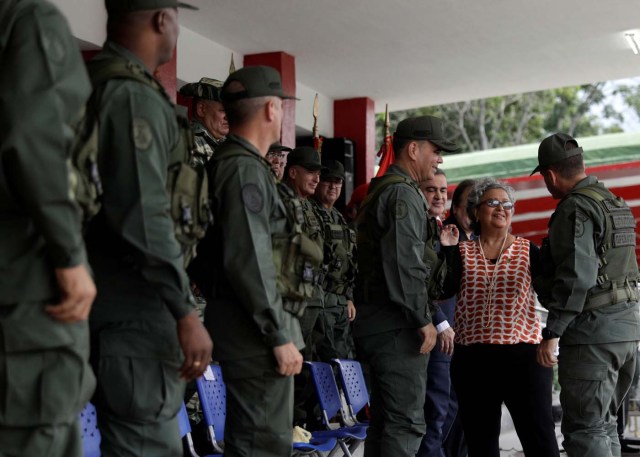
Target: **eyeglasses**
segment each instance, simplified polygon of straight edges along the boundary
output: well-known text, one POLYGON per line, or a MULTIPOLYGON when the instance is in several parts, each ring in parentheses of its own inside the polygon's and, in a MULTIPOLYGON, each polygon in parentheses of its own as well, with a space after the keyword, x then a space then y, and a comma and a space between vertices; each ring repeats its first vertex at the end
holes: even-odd
POLYGON ((506 211, 510 211, 513 209, 514 205, 515 204, 510 201, 501 201, 497 199, 489 199, 479 203, 478 206, 485 204, 489 207, 492 208, 497 208, 498 206, 502 206, 502 208, 506 211))

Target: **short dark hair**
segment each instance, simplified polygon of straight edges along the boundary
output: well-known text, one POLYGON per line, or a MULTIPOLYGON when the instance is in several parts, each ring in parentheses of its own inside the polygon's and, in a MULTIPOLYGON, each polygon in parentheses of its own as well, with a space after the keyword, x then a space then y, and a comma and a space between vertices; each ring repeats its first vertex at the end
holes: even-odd
MULTIPOLYGON (((230 101, 224 101, 223 104, 229 125, 232 126, 243 124, 250 120, 264 104, 269 99, 268 95, 263 97, 247 98, 230 101)), ((244 86, 239 81, 231 81, 228 85, 226 91, 232 94, 244 90, 244 86)))
MULTIPOLYGON (((552 169, 561 177, 565 179, 570 179, 575 177, 585 171, 583 158, 582 154, 577 154, 543 168, 543 170, 548 169, 552 169)), ((578 147, 571 143, 568 142, 565 146, 565 150, 570 150, 578 147)))
POLYGON ((403 150, 409 142, 413 141, 415 140, 406 139, 402 138, 398 138, 394 136, 392 144, 393 144, 393 149, 396 156, 401 154, 403 150))
POLYGON ((452 211, 455 208, 459 208, 461 204, 462 197, 464 193, 468 188, 472 187, 475 183, 475 179, 465 179, 458 184, 454 191, 452 196, 451 207, 452 211))
POLYGON ((437 175, 442 175, 446 177, 446 173, 441 168, 437 168, 434 174, 434 176, 437 175))

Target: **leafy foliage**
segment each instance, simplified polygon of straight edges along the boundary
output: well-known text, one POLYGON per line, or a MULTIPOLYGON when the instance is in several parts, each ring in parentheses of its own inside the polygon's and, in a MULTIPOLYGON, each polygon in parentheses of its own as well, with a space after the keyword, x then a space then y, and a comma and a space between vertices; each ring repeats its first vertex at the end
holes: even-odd
MULTIPOLYGON (((620 95, 626 104, 640 115, 640 85, 612 85, 608 82, 597 83, 514 95, 510 95, 393 112, 390 113, 391 133, 399 121, 408 117, 427 115, 437 116, 443 120, 447 137, 457 142, 461 148, 460 152, 466 152, 538 142, 550 133, 562 131, 573 136, 586 136, 623 131, 624 114, 612 103, 612 96, 620 95)), ((378 145, 382 141, 384 117, 381 113, 376 119, 378 145)))

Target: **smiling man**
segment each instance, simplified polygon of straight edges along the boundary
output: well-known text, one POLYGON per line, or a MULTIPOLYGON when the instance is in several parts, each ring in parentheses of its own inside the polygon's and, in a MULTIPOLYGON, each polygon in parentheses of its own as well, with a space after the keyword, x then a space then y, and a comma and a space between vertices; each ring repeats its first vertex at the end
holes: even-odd
POLYGON ((424 406, 428 356, 436 341, 436 330, 432 322, 427 289, 432 270, 436 268, 437 256, 433 248, 435 234, 428 230, 426 214, 428 205, 417 183, 433 178, 438 167, 443 162, 440 151, 455 151, 457 146, 444 138, 441 119, 430 116, 403 119, 398 125, 393 140, 396 160, 384 176, 372 180, 360 213, 357 241, 359 274, 356 279, 356 302, 358 306, 358 318, 354 323, 354 339, 359 357, 370 366, 371 384, 371 421, 366 440, 365 457, 391 456, 398 457, 414 457, 425 432, 424 406))
POLYGON ((322 286, 324 293, 324 306, 321 310, 320 319, 324 337, 317 345, 317 353, 320 360, 327 362, 334 358, 353 358, 352 344, 349 323, 355 319, 356 311, 353 301, 353 289, 356 271, 355 257, 355 232, 349 228, 343 216, 334 206, 341 194, 345 176, 344 167, 338 160, 328 160, 321 172, 320 182, 316 189, 312 202, 322 223, 324 242, 324 275, 322 286))

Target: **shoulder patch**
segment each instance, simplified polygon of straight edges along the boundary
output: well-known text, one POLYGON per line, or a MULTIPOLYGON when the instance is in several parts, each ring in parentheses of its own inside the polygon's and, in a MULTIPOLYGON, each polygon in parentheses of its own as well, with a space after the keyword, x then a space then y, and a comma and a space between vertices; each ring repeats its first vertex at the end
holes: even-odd
POLYGON ((588 219, 588 218, 585 214, 578 210, 576 212, 574 226, 574 237, 576 238, 580 238, 583 236, 584 232, 584 224, 588 219))
POLYGON ((264 204, 264 199, 262 194, 259 188, 256 184, 251 183, 243 186, 241 191, 242 195, 242 199, 246 208, 250 211, 254 213, 258 213, 262 211, 264 204))
POLYGON ((394 207, 392 209, 392 214, 394 218, 398 220, 403 218, 407 216, 408 212, 408 208, 406 202, 402 200, 396 200, 394 207))
POLYGON ((42 43, 45 51, 50 60, 55 64, 61 64, 65 58, 66 54, 65 46, 62 40, 57 32, 50 30, 45 30, 42 37, 42 43))
POLYGON ((145 150, 149 148, 153 141, 153 137, 150 126, 147 120, 140 118, 134 118, 132 122, 133 136, 134 143, 136 148, 140 150, 145 150))

